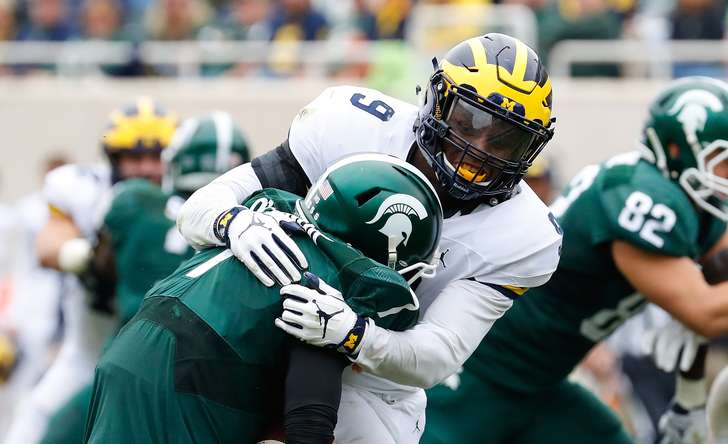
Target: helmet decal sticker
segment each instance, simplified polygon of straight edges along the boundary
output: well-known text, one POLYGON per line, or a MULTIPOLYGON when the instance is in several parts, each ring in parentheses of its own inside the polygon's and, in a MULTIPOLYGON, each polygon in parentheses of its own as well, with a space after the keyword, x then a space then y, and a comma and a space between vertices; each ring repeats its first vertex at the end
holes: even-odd
POLYGON ((707 107, 713 111, 718 112, 723 111, 723 106, 719 98, 707 91, 703 90, 690 90, 679 96, 674 104, 668 112, 670 115, 676 115, 676 119, 681 123, 688 143, 693 144, 697 142, 697 132, 702 131, 707 120, 707 107))
POLYGON ((384 225, 379 231, 390 239, 389 244, 396 247, 402 243, 406 246, 413 228, 410 216, 415 215, 420 221, 428 217, 427 211, 422 203, 411 195, 403 194, 394 194, 386 199, 379 207, 375 216, 367 224, 374 224, 386 215, 390 215, 384 225))

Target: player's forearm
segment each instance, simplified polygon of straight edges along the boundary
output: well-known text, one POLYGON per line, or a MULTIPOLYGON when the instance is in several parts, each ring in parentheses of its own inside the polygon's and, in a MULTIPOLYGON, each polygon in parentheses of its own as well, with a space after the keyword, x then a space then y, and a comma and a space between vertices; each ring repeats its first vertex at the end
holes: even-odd
POLYGON ((500 318, 513 303, 496 291, 477 283, 463 281, 459 281, 448 286, 429 308, 422 321, 412 329, 402 332, 393 332, 371 325, 363 340, 362 348, 355 362, 371 373, 401 384, 424 388, 432 387, 457 371, 475 350, 496 320, 500 318))
POLYGON ((363 347, 356 361, 364 370, 397 383, 415 387, 430 388, 457 371, 469 354, 464 350, 465 346, 460 339, 428 324, 419 324, 414 329, 403 332, 394 332, 371 325, 364 342, 363 347))
POLYGON ((177 225, 184 238, 194 247, 198 249, 215 245, 222 245, 221 241, 215 236, 213 228, 216 218, 223 212, 239 204, 253 193, 261 189, 261 185, 249 162, 236 168, 222 175, 209 184, 196 191, 183 205, 177 217, 177 225))

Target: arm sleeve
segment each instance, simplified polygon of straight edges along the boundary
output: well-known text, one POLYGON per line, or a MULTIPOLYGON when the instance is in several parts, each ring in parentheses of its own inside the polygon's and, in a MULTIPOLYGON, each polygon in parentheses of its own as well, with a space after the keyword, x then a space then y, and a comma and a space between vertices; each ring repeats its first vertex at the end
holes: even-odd
POLYGON ((277 188, 303 195, 310 184, 299 164, 291 152, 286 141, 277 148, 255 159, 251 162, 232 169, 198 190, 186 201, 177 217, 177 225, 184 238, 196 249, 212 246, 224 245, 215 235, 213 229, 216 218, 222 213, 239 204, 255 192, 263 188, 277 188))
POLYGON ((457 371, 475 350, 492 326, 512 305, 512 300, 491 287, 475 281, 459 280, 448 285, 427 310, 421 322, 412 329, 402 332, 393 332, 370 323, 356 363, 371 373, 398 383, 425 388, 431 387, 457 371))
POLYGON ((286 434, 286 442, 290 444, 330 444, 334 438, 334 430, 337 420, 337 413, 341 395, 341 373, 348 363, 340 354, 307 345, 296 340, 292 344, 289 354, 289 365, 285 385, 285 414, 284 423, 286 434))

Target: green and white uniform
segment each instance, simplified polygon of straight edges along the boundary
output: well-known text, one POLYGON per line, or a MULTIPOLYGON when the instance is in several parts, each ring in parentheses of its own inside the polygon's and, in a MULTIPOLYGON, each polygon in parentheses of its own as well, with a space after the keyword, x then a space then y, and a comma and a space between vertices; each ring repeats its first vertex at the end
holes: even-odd
MULTIPOLYGON (((148 292, 140 310, 121 332, 102 358, 97 368, 87 432, 87 442, 119 443, 172 442, 255 442, 270 422, 278 418, 283 376, 286 370, 285 354, 288 338, 272 323, 281 310, 279 289, 265 287, 225 248, 213 248, 198 253, 148 292)), ((324 235, 316 236, 316 245, 304 234, 293 237, 308 259, 309 269, 331 285, 342 289, 353 309, 396 331, 411 327, 417 320, 418 310, 412 307, 413 294, 402 277, 392 269, 368 259, 347 245, 324 235)), ((287 212, 295 212, 296 195, 276 190, 263 190, 246 201, 245 205, 252 208, 274 208, 287 212)))
POLYGON ((451 379, 453 389, 440 385, 428 393, 428 425, 423 443, 545 443, 611 443, 630 442, 618 420, 589 392, 566 381, 566 377, 591 348, 644 306, 645 301, 619 272, 612 258, 611 241, 625 241, 643 250, 665 256, 700 258, 725 232, 726 224, 715 217, 697 210, 684 191, 636 153, 629 153, 612 158, 603 164, 588 166, 579 173, 551 207, 565 233, 559 268, 546 285, 531 290, 500 319, 465 365, 461 374, 451 379))
MULTIPOLYGON (((174 219, 177 210, 183 202, 181 198, 164 193, 160 187, 144 179, 131 179, 115 185, 113 201, 104 219, 104 228, 109 237, 114 254, 114 263, 117 278, 114 303, 121 327, 136 313, 147 290, 178 267, 181 262, 192 254, 192 250, 176 229, 174 219)), ((88 386, 77 393, 50 419, 48 430, 42 441, 43 444, 70 444, 79 442, 83 437, 91 394, 91 382, 88 386)))

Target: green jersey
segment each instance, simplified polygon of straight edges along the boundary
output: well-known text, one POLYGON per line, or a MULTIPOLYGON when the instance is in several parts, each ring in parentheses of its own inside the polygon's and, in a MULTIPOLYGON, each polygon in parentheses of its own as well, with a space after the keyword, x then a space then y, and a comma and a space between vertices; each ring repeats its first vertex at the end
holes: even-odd
MULTIPOLYGON (((161 437, 174 430, 174 442, 256 442, 265 428, 280 411, 289 337, 273 323, 282 311, 279 289, 266 287, 235 258, 230 250, 219 247, 200 251, 148 291, 138 312, 119 333, 98 363, 88 418, 87 441, 108 443, 147 442, 149 436, 161 437)), ((414 295, 404 279, 396 271, 365 257, 347 244, 307 226, 307 232, 293 233, 293 239, 306 256, 310 271, 343 292, 349 305, 361 315, 372 317, 378 324, 394 330, 403 330, 415 324, 419 315, 413 303, 414 295)), ((263 210, 272 208, 293 213, 298 196, 278 190, 263 190, 244 202, 247 207, 263 210)))
POLYGON ((178 232, 174 222, 177 209, 184 203, 180 197, 164 193, 159 186, 142 179, 131 179, 118 184, 110 209, 105 217, 104 224, 111 241, 114 257, 117 280, 115 289, 117 310, 122 323, 128 321, 137 311, 145 294, 155 283, 175 270, 183 260, 191 256, 192 250, 178 232))
MULTIPOLYGON (((161 296, 177 298, 231 345, 240 356, 246 356, 262 364, 275 364, 280 357, 270 351, 282 344, 287 335, 273 325, 273 320, 280 314, 281 308, 279 289, 266 287, 241 264, 228 249, 217 247, 199 252, 183 264, 172 274, 149 290, 147 298, 161 296)), ((393 270, 366 257, 345 243, 324 234, 316 236, 316 244, 306 235, 301 233, 292 237, 308 260, 309 270, 334 287, 342 290, 347 302, 357 313, 374 319, 377 324, 393 330, 405 330, 416 323, 419 311, 411 308, 414 296, 403 277, 393 270)), ((273 208, 285 212, 296 212, 295 204, 301 197, 280 190, 268 189, 254 194, 243 204, 250 208, 273 208)))
POLYGON ((488 379, 518 390, 535 390, 556 384, 567 375, 595 343, 605 338, 627 319, 643 308, 645 301, 618 270, 613 260, 611 249, 611 241, 620 240, 646 251, 660 255, 698 259, 719 239, 726 229, 724 222, 696 209, 687 195, 675 182, 663 176, 655 166, 641 159, 637 153, 625 153, 600 164, 588 166, 577 175, 551 207, 564 232, 561 261, 556 272, 547 284, 529 291, 528 296, 515 302, 513 307, 497 322, 466 365, 472 371, 488 379))

